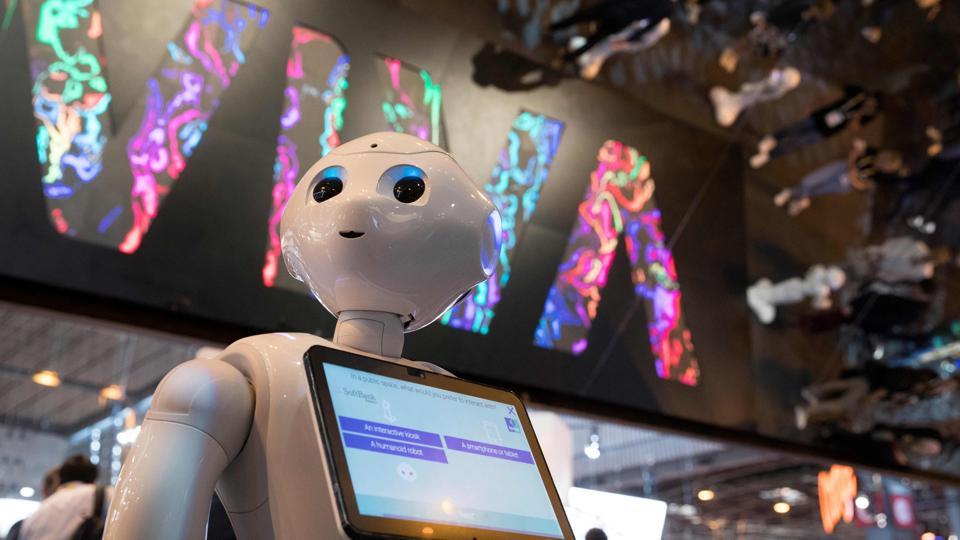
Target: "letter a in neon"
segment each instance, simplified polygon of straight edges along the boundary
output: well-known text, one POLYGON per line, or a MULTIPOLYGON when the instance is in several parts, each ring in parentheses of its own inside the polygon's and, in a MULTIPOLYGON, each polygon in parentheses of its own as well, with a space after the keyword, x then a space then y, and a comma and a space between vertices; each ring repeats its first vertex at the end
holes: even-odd
POLYGON ((597 167, 592 173, 585 197, 578 207, 578 215, 554 283, 549 292, 533 341, 537 346, 579 354, 587 348, 589 331, 598 309, 619 238, 623 235, 631 267, 635 294, 644 300, 651 346, 658 376, 690 385, 698 384, 699 370, 690 332, 685 323, 681 307, 681 293, 673 257, 665 242, 661 227, 661 214, 654 200, 655 185, 648 160, 635 149, 617 141, 609 140, 599 150, 597 167))

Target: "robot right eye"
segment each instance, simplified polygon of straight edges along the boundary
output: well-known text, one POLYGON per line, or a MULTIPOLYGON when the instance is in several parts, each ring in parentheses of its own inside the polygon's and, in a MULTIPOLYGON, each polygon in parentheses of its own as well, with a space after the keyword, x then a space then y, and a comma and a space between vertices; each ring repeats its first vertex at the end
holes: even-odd
POLYGON ((316 202, 323 202, 334 197, 342 192, 343 188, 343 183, 342 176, 345 171, 342 167, 334 166, 321 171, 319 181, 314 185, 312 193, 313 197, 316 202))
POLYGON ((322 180, 315 185, 313 192, 314 199, 318 202, 323 202, 339 194, 343 188, 343 184, 340 179, 333 178, 322 180))

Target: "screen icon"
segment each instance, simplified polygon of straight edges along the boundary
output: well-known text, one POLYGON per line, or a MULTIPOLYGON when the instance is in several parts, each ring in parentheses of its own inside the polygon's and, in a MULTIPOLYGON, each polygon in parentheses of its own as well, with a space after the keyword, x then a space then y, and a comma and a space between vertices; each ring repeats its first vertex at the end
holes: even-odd
POLYGON ((398 465, 396 469, 398 476, 404 480, 408 482, 413 482, 417 479, 418 475, 416 470, 409 464, 405 462, 403 462, 398 465))
POLYGON ((518 421, 516 419, 508 417, 504 418, 506 424, 507 430, 512 433, 521 433, 521 428, 518 421))
POLYGON ((390 402, 386 400, 382 400, 381 403, 383 411, 383 416, 385 420, 392 423, 396 421, 397 419, 392 412, 391 406, 390 402))
POLYGON ((503 442, 498 429, 497 425, 493 422, 484 420, 483 422, 484 428, 488 442, 493 443, 501 443, 503 442))

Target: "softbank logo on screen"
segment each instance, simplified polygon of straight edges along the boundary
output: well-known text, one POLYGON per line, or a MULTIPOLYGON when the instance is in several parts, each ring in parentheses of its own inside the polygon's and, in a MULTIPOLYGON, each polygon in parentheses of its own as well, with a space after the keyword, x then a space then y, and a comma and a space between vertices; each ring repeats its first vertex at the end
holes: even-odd
MULTIPOLYGON (((194 151, 199 147, 213 115, 244 63, 257 32, 269 22, 269 12, 253 5, 226 0, 196 0, 179 31, 168 44, 165 58, 147 81, 135 113, 115 127, 111 113, 111 96, 103 71, 101 15, 96 0, 25 0, 22 5, 33 77, 33 104, 42 187, 51 224, 62 235, 132 253, 137 252, 194 151), (113 152, 126 156, 126 167, 105 167, 104 156, 113 152)), ((644 303, 654 361, 659 377, 695 386, 700 376, 689 329, 684 320, 677 270, 663 234, 650 163, 637 149, 611 139, 599 148, 597 160, 532 341, 538 346, 579 355, 589 348, 588 334, 597 313, 618 242, 622 239, 628 253, 635 295, 644 303)), ((300 24, 292 27, 274 172, 262 276, 265 286, 304 291, 280 266, 279 218, 303 169, 339 145, 346 107, 350 56, 334 37, 300 24)), ((487 335, 503 294, 509 290, 512 262, 551 173, 564 131, 563 121, 523 109, 508 127, 506 141, 483 188, 502 214, 503 248, 496 272, 441 318, 445 326, 487 335)), ((445 146, 441 88, 428 71, 387 56, 378 56, 376 64, 382 95, 383 128, 408 133, 445 146)))

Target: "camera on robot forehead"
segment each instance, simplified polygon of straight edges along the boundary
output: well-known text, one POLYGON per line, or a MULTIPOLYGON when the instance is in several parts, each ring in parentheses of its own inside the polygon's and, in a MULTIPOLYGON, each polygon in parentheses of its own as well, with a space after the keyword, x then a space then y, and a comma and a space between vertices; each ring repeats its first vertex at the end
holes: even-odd
POLYGON ((431 324, 466 293, 493 273, 501 252, 500 213, 449 153, 437 146, 410 135, 385 131, 364 136, 343 144, 311 166, 301 178, 284 211, 281 223, 283 257, 290 275, 306 284, 323 306, 335 316, 344 311, 362 310, 398 314, 407 333, 431 324))

